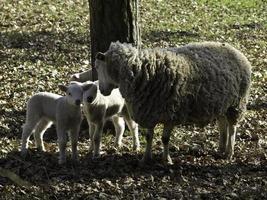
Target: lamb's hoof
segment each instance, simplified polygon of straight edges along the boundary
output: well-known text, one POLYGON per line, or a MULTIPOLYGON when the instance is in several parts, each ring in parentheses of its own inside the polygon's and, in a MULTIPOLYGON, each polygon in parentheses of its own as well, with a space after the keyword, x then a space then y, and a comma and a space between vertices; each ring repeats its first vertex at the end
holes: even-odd
POLYGON ((40 152, 46 152, 45 148, 39 147, 37 147, 37 151, 40 152))
POLYGON ((61 165, 65 165, 66 163, 66 159, 59 159, 58 164, 61 165))
POLYGON ((133 151, 138 152, 140 151, 140 146, 133 146, 133 151))
POLYGON ((99 152, 98 154, 94 154, 92 158, 92 159, 96 160, 100 158, 101 156, 99 152))
POLYGON ((122 147, 122 143, 121 142, 119 143, 116 142, 114 145, 114 146, 116 149, 120 149, 122 147))
POLYGON ((116 153, 120 153, 118 152, 122 149, 123 145, 117 145, 115 144, 112 150, 116 153))

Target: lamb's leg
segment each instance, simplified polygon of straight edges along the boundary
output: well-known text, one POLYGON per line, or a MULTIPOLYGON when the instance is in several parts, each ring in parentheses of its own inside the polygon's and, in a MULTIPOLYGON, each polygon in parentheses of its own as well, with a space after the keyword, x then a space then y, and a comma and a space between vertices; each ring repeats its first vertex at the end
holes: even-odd
POLYGON ((152 145, 154 132, 154 128, 151 128, 147 130, 146 137, 146 147, 144 155, 141 162, 144 163, 149 163, 152 159, 152 145))
POLYGON ((22 140, 21 152, 21 156, 25 157, 27 153, 29 139, 31 135, 35 130, 34 130, 37 124, 38 124, 39 118, 32 117, 32 120, 27 120, 27 122, 23 125, 22 140))
POLYGON ((89 130, 90 144, 89 150, 89 154, 93 154, 94 148, 94 137, 95 129, 95 125, 88 120, 89 130))
POLYGON ((226 117, 220 117, 218 120, 218 125, 220 134, 219 147, 219 152, 222 156, 226 156, 223 154, 225 154, 228 144, 228 122, 226 117))
POLYGON ((132 133, 133 139, 133 150, 135 151, 139 151, 140 149, 140 144, 138 132, 138 124, 134 121, 131 119, 127 117, 125 118, 124 118, 127 124, 128 128, 129 128, 131 133, 132 133))
POLYGON ((173 164, 172 161, 172 160, 169 153, 169 145, 170 135, 173 129, 173 126, 171 125, 164 125, 163 134, 161 140, 162 138, 163 148, 164 146, 163 157, 163 162, 166 164, 173 164))
POLYGON ((52 123, 52 122, 49 121, 43 118, 44 119, 41 119, 37 126, 36 126, 34 134, 35 143, 37 147, 38 150, 41 151, 45 151, 45 148, 43 144, 43 135, 47 128, 49 128, 52 123))
POLYGON ((72 160, 73 162, 77 162, 78 160, 78 152, 77 147, 79 134, 80 128, 80 126, 77 126, 73 128, 70 132, 71 139, 72 153, 72 160))
POLYGON ((59 159, 58 163, 60 164, 64 164, 66 161, 66 150, 67 138, 67 134, 66 130, 58 125, 57 128, 57 132, 59 148, 59 159))
POLYGON ((123 118, 116 115, 112 117, 112 120, 115 128, 116 134, 115 143, 115 147, 120 147, 122 144, 122 140, 123 134, 125 130, 125 123, 123 118))
POLYGON ((229 160, 231 160, 234 153, 235 138, 236 136, 236 125, 232 123, 229 120, 228 125, 228 143, 226 151, 226 155, 229 160))
POLYGON ((96 126, 93 140, 94 144, 94 156, 95 158, 100 156, 100 144, 102 135, 104 122, 99 122, 96 126))

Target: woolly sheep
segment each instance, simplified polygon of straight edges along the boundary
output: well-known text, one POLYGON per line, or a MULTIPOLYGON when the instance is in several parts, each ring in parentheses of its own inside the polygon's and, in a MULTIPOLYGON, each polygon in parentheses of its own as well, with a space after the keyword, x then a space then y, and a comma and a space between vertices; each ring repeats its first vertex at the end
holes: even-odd
POLYGON ((118 89, 114 89, 109 96, 103 96, 100 92, 98 84, 98 81, 93 82, 88 80, 83 86, 84 93, 83 94, 83 110, 88 122, 89 126, 89 134, 91 139, 91 143, 89 151, 94 157, 98 157, 100 154, 100 143, 104 124, 106 120, 111 118, 115 127, 116 134, 115 145, 119 147, 121 144, 122 138, 125 128, 125 120, 133 136, 133 146, 134 150, 139 150, 140 144, 138 134, 138 126, 131 118, 125 105, 125 101, 122 97, 118 89))
POLYGON ((72 75, 71 75, 70 79, 71 81, 75 81, 82 82, 82 83, 90 80, 90 81, 94 80, 92 78, 92 69, 90 69, 88 70, 80 73, 76 73, 72 75))
POLYGON ((73 82, 67 86, 63 85, 59 85, 59 87, 62 91, 66 93, 66 96, 61 96, 53 93, 43 92, 38 93, 31 97, 28 102, 27 105, 26 122, 23 127, 21 152, 22 156, 26 155, 28 147, 28 142, 31 134, 33 133, 36 145, 38 150, 45 151, 45 148, 43 144, 43 135, 47 128, 49 128, 52 123, 55 123, 56 125, 59 147, 59 164, 62 164, 66 162, 66 155, 65 153, 66 149, 67 137, 66 133, 68 132, 70 134, 72 149, 72 159, 74 162, 77 161, 78 156, 77 149, 77 145, 80 126, 81 120, 82 119, 80 106, 82 99, 83 91, 80 83, 73 82))
POLYGON ((175 125, 181 124, 205 126, 210 122, 216 119, 218 122, 220 134, 219 152, 226 158, 231 159, 233 155, 236 131, 236 125, 240 120, 246 108, 251 79, 251 65, 242 53, 228 44, 215 42, 210 42, 194 43, 176 48, 160 49, 145 49, 140 51, 128 44, 115 43, 111 43, 109 50, 105 53, 97 53, 96 67, 98 74, 100 90, 104 95, 109 95, 112 89, 118 87, 123 97, 126 101, 134 120, 141 126, 148 128, 146 139, 147 143, 145 152, 142 162, 148 162, 151 158, 151 148, 155 124, 161 123, 164 125, 162 141, 164 147, 163 156, 163 162, 171 163, 168 146, 171 132, 175 125))

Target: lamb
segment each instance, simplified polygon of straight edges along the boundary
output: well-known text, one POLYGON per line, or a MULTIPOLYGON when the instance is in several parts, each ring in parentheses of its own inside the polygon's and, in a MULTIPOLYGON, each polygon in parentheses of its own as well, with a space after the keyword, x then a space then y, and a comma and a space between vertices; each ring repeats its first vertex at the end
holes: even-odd
POLYGON ((133 149, 137 151, 140 147, 140 144, 138 134, 138 126, 131 118, 125 105, 125 101, 122 97, 118 89, 114 89, 109 96, 103 96, 100 92, 99 88, 98 81, 93 82, 91 81, 86 81, 83 86, 84 93, 83 94, 83 110, 89 125, 89 133, 91 141, 89 152, 93 154, 94 157, 98 157, 100 154, 100 143, 104 124, 107 119, 112 119, 113 123, 115 127, 116 135, 115 144, 118 148, 122 143, 122 138, 125 128, 125 120, 130 130, 133 135, 133 149))
POLYGON ((67 94, 63 96, 52 93, 46 92, 41 92, 36 94, 29 99, 27 105, 26 122, 23 127, 22 140, 21 155, 26 156, 28 145, 29 139, 32 133, 34 134, 34 137, 37 148, 41 151, 46 151, 43 143, 43 135, 47 128, 49 128, 52 123, 56 124, 57 135, 58 139, 59 147, 59 164, 64 164, 66 161, 66 149, 67 137, 66 133, 70 134, 72 149, 72 159, 75 163, 78 158, 77 148, 78 138, 81 120, 82 120, 80 107, 82 99, 83 92, 81 83, 75 82, 71 82, 71 84, 67 86, 63 85, 59 85, 60 90, 61 90, 67 94))
POLYGON ((70 79, 71 81, 75 81, 82 82, 82 83, 90 80, 91 81, 93 80, 92 73, 92 69, 90 69, 88 70, 80 73, 76 73, 72 75, 71 75, 70 79))
POLYGON ((176 48, 160 49, 159 48, 138 50, 129 44, 122 44, 117 42, 111 44, 107 52, 103 53, 99 52, 96 57, 96 67, 98 74, 100 91, 105 95, 109 95, 112 90, 118 87, 127 105, 134 120, 141 126, 148 129, 146 137, 146 149, 142 161, 147 163, 151 158, 151 149, 155 125, 161 123, 164 125, 162 137, 162 142, 164 147, 163 154, 163 161, 166 163, 172 163, 169 153, 169 143, 171 132, 175 126, 181 124, 204 126, 217 119, 220 133, 219 151, 223 157, 231 159, 234 153, 234 149, 236 130, 236 126, 241 119, 246 108, 251 80, 251 65, 245 56, 239 51, 228 44, 215 42, 203 42, 190 44, 176 48))

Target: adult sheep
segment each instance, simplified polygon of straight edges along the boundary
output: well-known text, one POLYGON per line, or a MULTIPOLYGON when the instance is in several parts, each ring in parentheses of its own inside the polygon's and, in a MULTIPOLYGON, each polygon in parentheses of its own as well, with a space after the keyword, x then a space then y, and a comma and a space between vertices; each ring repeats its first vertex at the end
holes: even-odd
POLYGON ((105 95, 109 95, 113 88, 119 87, 120 92, 126 101, 134 120, 140 125, 148 129, 146 137, 147 142, 143 162, 148 162, 151 158, 151 151, 154 129, 155 125, 161 122, 164 126, 162 137, 162 142, 164 147, 163 156, 163 161, 171 163, 171 159, 169 155, 169 141, 171 132, 176 124, 205 126, 212 121, 217 120, 220 132, 220 136, 219 151, 227 158, 231 159, 233 155, 236 131, 236 125, 240 120, 246 108, 251 79, 251 65, 242 53, 228 44, 223 43, 211 42, 194 43, 176 48, 160 49, 150 49, 138 50, 129 44, 122 44, 117 42, 111 44, 108 51, 104 53, 98 53, 96 57, 96 68, 98 72, 99 84, 101 92, 105 95))

